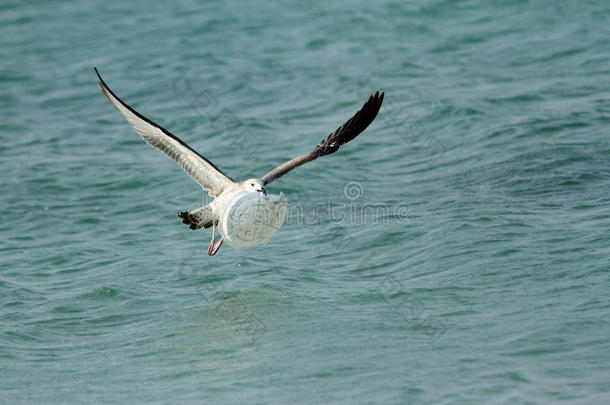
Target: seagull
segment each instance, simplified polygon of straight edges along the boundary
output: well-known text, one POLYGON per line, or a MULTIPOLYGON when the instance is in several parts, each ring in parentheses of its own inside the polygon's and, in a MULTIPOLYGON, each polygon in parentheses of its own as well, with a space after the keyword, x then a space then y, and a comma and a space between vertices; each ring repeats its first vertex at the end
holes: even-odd
POLYGON ((208 255, 212 256, 216 254, 223 242, 224 235, 216 242, 216 227, 225 206, 234 195, 241 192, 261 193, 267 195, 264 187, 299 166, 323 156, 334 153, 344 144, 352 140, 367 128, 377 116, 385 94, 378 91, 367 100, 358 112, 319 143, 311 152, 288 161, 278 166, 260 178, 253 178, 241 181, 233 180, 207 159, 167 130, 139 113, 123 101, 107 86, 97 69, 94 67, 102 91, 111 103, 143 139, 151 146, 160 150, 178 163, 214 200, 210 203, 194 210, 178 212, 178 217, 192 230, 212 227, 212 238, 208 248, 208 255))

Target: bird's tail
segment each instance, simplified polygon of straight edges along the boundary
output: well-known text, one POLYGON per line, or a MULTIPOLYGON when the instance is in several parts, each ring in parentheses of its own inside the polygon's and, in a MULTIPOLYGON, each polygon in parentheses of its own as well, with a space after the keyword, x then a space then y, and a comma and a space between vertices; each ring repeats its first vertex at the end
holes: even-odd
POLYGON ((184 211, 178 213, 178 217, 182 218, 182 222, 187 225, 188 225, 191 230, 196 230, 202 228, 209 228, 213 224, 215 220, 212 209, 209 204, 207 205, 191 211, 184 211))

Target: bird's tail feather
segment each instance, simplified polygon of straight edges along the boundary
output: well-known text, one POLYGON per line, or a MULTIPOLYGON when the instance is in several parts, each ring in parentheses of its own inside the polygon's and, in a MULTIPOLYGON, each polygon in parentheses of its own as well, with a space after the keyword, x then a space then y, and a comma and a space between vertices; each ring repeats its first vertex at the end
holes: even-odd
POLYGON ((191 211, 187 211, 179 212, 178 217, 182 218, 182 222, 187 225, 188 225, 191 230, 196 230, 202 228, 209 228, 213 224, 215 220, 211 206, 207 205, 191 211))

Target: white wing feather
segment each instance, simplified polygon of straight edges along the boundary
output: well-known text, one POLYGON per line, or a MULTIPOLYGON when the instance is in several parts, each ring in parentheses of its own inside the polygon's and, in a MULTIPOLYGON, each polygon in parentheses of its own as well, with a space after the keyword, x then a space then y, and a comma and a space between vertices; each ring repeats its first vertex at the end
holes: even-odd
POLYGON ((173 159, 198 183, 213 196, 217 196, 229 185, 234 184, 233 180, 220 171, 216 166, 195 151, 178 138, 160 126, 140 114, 117 97, 105 83, 95 68, 102 91, 113 105, 125 118, 142 138, 150 145, 158 149, 173 159))

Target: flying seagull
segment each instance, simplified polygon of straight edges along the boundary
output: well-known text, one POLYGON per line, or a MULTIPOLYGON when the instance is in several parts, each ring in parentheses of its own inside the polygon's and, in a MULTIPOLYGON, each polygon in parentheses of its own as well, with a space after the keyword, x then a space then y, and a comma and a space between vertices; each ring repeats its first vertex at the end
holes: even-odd
POLYGON ((262 193, 266 195, 265 186, 299 166, 323 156, 334 153, 344 144, 352 140, 367 128, 376 117, 383 102, 384 94, 377 92, 371 96, 359 111, 346 122, 329 135, 311 152, 286 162, 267 173, 259 179, 253 178, 241 181, 233 180, 207 159, 170 132, 142 115, 125 103, 106 85, 98 71, 94 67, 103 93, 128 122, 145 141, 173 159, 198 183, 215 199, 211 203, 197 209, 177 213, 183 223, 193 230, 212 227, 212 238, 207 251, 210 256, 216 254, 223 241, 222 234, 219 241, 215 242, 216 227, 223 209, 232 196, 240 192, 262 193))

